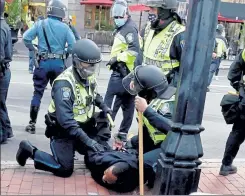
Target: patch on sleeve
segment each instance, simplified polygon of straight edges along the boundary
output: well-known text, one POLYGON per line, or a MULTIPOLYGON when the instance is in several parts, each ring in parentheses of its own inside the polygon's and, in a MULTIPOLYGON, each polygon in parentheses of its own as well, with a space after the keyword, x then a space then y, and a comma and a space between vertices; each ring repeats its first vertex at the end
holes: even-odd
POLYGON ((71 89, 68 87, 64 87, 60 90, 62 90, 62 100, 69 100, 71 96, 71 89))
POLYGON ((129 42, 129 44, 133 42, 134 41, 134 37, 133 33, 128 33, 126 36, 126 40, 128 44, 129 42))
POLYGON ((185 40, 182 40, 180 43, 182 50, 184 48, 185 44, 185 40))

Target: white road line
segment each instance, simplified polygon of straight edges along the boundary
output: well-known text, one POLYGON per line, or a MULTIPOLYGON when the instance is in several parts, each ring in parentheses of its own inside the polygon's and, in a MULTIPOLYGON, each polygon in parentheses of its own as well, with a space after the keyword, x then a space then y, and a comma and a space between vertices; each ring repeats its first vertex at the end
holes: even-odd
POLYGON ((210 87, 214 87, 227 88, 233 88, 231 86, 227 85, 210 85, 210 87))
MULTIPOLYGON (((33 87, 33 83, 31 82, 19 82, 11 81, 10 84, 14 84, 25 85, 32 85, 33 87)), ((107 86, 100 86, 99 84, 98 88, 107 88, 107 86)), ((48 87, 48 91, 50 89, 49 85, 48 87)))

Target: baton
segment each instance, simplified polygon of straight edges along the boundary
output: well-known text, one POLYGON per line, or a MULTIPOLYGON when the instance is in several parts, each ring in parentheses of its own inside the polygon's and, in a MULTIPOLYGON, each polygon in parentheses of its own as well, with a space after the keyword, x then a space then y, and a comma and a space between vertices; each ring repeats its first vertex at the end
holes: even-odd
POLYGON ((107 113, 107 117, 109 121, 112 128, 116 127, 115 126, 114 121, 112 119, 111 115, 107 113))
POLYGON ((140 195, 144 195, 144 167, 143 150, 143 124, 142 113, 140 112, 138 112, 139 122, 138 120, 139 134, 139 181, 140 191, 140 195))

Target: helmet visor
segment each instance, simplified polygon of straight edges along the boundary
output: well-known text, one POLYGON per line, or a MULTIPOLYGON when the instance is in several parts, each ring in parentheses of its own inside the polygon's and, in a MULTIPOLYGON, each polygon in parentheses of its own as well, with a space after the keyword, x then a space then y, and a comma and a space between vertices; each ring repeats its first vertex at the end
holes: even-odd
POLYGON ((137 78, 136 80, 134 72, 131 72, 131 73, 127 75, 127 76, 123 78, 122 82, 123 86, 125 89, 126 90, 132 95, 137 95, 140 91, 144 90, 143 89, 137 81, 137 78))
POLYGON ((110 16, 112 17, 110 18, 119 17, 124 17, 126 13, 127 9, 124 5, 118 4, 116 4, 112 6, 110 16))

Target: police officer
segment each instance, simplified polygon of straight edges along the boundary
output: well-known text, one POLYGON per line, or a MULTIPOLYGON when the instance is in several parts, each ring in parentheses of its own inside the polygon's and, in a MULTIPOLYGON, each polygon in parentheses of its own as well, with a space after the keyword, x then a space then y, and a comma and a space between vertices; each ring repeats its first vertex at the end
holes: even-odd
POLYGON ((38 59, 36 59, 36 68, 34 71, 33 79, 34 83, 34 94, 31 102, 30 115, 30 120, 29 124, 26 128, 26 131, 32 134, 35 134, 35 126, 37 117, 43 94, 48 82, 52 85, 54 80, 64 69, 64 61, 68 56, 72 49, 73 44, 75 43, 75 39, 73 34, 69 27, 62 22, 62 20, 65 16, 65 12, 66 6, 59 0, 51 0, 47 7, 47 12, 48 18, 44 20, 39 21, 34 24, 34 26, 24 33, 23 38, 25 44, 28 49, 38 54, 38 59), (38 49, 33 46, 32 41, 38 36, 38 49), (65 46, 67 42, 68 46, 67 51, 65 51, 65 46))
POLYGON ((125 140, 133 119, 134 113, 134 96, 132 96, 126 92, 122 85, 122 78, 132 71, 137 63, 136 59, 140 49, 139 42, 138 31, 136 25, 132 20, 128 12, 128 6, 126 0, 116 0, 113 5, 111 9, 111 16, 113 19, 116 27, 115 34, 114 42, 111 51, 111 59, 107 65, 112 71, 107 90, 104 100, 107 105, 111 108, 113 112, 112 116, 113 120, 114 120, 119 109, 121 106, 123 113, 123 120, 120 126, 118 137, 123 141, 125 140))
POLYGON ((5 0, 0 0, 0 25, 1 29, 0 38, 0 87, 0 136, 1 144, 7 142, 7 138, 9 138, 13 137, 13 134, 10 121, 8 115, 6 104, 7 95, 11 77, 11 73, 9 68, 9 64, 12 60, 13 50, 12 48, 11 31, 3 16, 4 8, 5 4, 5 0))
POLYGON ((212 81, 214 75, 215 73, 215 79, 218 80, 218 76, 219 68, 222 58, 226 59, 227 55, 226 54, 228 46, 227 41, 222 35, 224 31, 224 27, 222 24, 218 24, 216 30, 216 37, 215 42, 216 40, 215 50, 215 54, 212 59, 212 61, 210 67, 208 82, 208 87, 207 91, 209 92, 210 91, 209 87, 212 81))
POLYGON ((21 166, 25 165, 26 161, 29 157, 34 160, 35 168, 52 172, 57 176, 68 177, 73 173, 74 153, 75 150, 82 154, 86 154, 87 150, 89 149, 95 152, 104 150, 104 146, 108 147, 107 142, 110 138, 110 129, 108 121, 105 117, 107 113, 110 113, 110 109, 103 103, 103 99, 97 92, 97 88, 95 74, 96 64, 101 61, 101 54, 99 49, 95 43, 88 39, 82 39, 75 44, 73 50, 73 65, 67 69, 55 79, 52 89, 52 100, 48 110, 48 114, 45 116, 47 127, 45 135, 51 139, 50 142, 51 149, 53 156, 39 150, 27 141, 21 141, 16 157, 17 161, 21 166), (103 112, 95 115, 95 106, 99 107, 103 112))
POLYGON ((183 46, 184 48, 184 35, 185 27, 181 24, 182 22, 180 17, 175 11, 177 7, 177 0, 147 0, 146 5, 150 7, 156 11, 156 19, 153 23, 148 23, 145 29, 141 31, 141 36, 144 42, 143 47, 143 63, 147 65, 155 65, 161 69, 167 77, 169 82, 175 86, 177 85, 180 62, 183 46))
MULTIPOLYGON (((149 179, 153 178, 152 180, 148 180, 148 185, 152 187, 155 175, 154 168, 156 166, 157 158, 161 151, 160 147, 163 141, 165 141, 168 132, 171 131, 172 120, 172 116, 174 111, 175 103, 175 98, 176 88, 168 84, 167 78, 160 69, 153 65, 146 66, 138 66, 135 71, 123 79, 123 85, 128 92, 133 95, 140 95, 135 98, 135 106, 138 111, 143 113, 143 140, 144 160, 145 174, 149 179)), ((131 144, 134 148, 138 149, 138 136, 134 136, 131 140, 131 144)))
MULTIPOLYGON (((165 139, 167 134, 171 129, 172 120, 171 119, 174 104, 173 97, 176 91, 176 89, 168 84, 168 82, 161 69, 150 65, 148 66, 139 66, 135 68, 134 72, 133 72, 123 79, 123 85, 127 91, 133 95, 138 94, 143 97, 136 97, 135 104, 138 111, 143 112, 144 118, 144 126, 143 130, 144 138, 143 144, 144 154, 144 178, 148 183, 149 186, 153 186, 155 173, 154 171, 158 157, 161 151, 160 146, 165 139)), ((125 146, 121 151, 116 151, 94 152, 85 157, 85 162, 95 180, 102 185, 108 188, 114 189, 116 191, 132 191, 138 184, 138 158, 137 154, 138 144, 138 136, 134 136, 125 146)))
POLYGON ((81 38, 78 33, 75 27, 73 26, 72 21, 72 17, 70 14, 68 20, 68 25, 72 31, 75 37, 76 41, 80 40, 81 38))
POLYGON ((245 121, 245 96, 244 92, 245 88, 244 83, 245 79, 244 74, 245 76, 245 48, 237 57, 236 59, 231 66, 228 74, 228 78, 231 82, 231 86, 239 92, 240 90, 240 98, 239 109, 238 113, 240 114, 238 118, 235 121, 233 125, 232 131, 231 131, 227 141, 221 167, 220 170, 220 175, 224 175, 224 176, 238 172, 236 167, 232 165, 233 161, 237 154, 239 150, 240 145, 244 142, 245 138, 245 125, 244 127, 245 121), (242 85, 241 81, 243 76, 243 83, 242 85))

